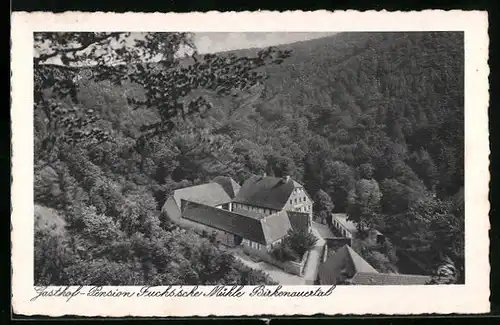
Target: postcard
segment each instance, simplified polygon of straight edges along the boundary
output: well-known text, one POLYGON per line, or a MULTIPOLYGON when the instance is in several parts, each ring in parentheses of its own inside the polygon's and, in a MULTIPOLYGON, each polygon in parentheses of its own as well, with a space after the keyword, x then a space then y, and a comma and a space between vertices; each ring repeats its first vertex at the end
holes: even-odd
POLYGON ((478 313, 489 312, 489 252, 488 21, 487 12, 426 10, 421 12, 351 11, 152 13, 15 12, 12 16, 12 277, 12 309, 18 315, 137 316, 185 316, 382 315, 478 313))

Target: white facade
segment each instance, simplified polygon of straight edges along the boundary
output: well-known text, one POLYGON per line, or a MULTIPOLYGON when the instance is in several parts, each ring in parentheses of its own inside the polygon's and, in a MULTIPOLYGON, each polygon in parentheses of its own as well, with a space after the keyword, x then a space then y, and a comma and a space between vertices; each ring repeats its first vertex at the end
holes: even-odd
POLYGON ((338 214, 333 214, 332 217, 332 225, 340 232, 343 237, 349 238, 353 238, 356 232, 356 225, 353 221, 347 220, 347 216, 338 214))
POLYGON ((313 210, 313 202, 305 190, 303 186, 296 186, 289 197, 285 206, 283 210, 300 212, 304 213, 308 213, 311 220, 312 220, 313 210))
POLYGON ((230 211, 236 211, 237 209, 241 209, 249 211, 260 214, 265 216, 273 214, 279 211, 267 208, 263 208, 249 205, 241 203, 232 203, 232 208, 234 209, 230 211))

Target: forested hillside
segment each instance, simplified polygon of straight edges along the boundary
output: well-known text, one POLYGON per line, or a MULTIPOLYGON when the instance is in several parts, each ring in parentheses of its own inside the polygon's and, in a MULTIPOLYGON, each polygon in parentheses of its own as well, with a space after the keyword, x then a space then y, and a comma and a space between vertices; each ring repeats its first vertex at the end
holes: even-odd
MULTIPOLYGON (((144 88, 138 79, 117 83, 101 78, 79 78, 67 97, 46 84, 37 91, 44 102, 57 106, 57 113, 35 108, 35 204, 54 210, 65 226, 37 223, 35 278, 40 283, 118 284, 223 283, 261 283, 270 281, 264 275, 247 269, 204 239, 192 233, 173 228, 159 210, 165 199, 174 189, 207 181, 218 175, 232 176, 240 183, 253 173, 294 176, 316 199, 315 210, 320 220, 330 211, 347 213, 363 227, 375 226, 391 240, 382 247, 362 245, 361 254, 378 269, 415 273, 432 273, 441 262, 451 259, 463 278, 464 209, 463 204, 463 35, 459 33, 343 33, 330 37, 278 47, 283 51, 290 51, 292 55, 258 67, 254 70, 269 77, 262 82, 243 87, 245 91, 223 92, 208 95, 211 106, 189 117, 167 116, 172 125, 167 132, 145 135, 144 127, 166 120, 158 106, 169 101, 168 94, 156 94, 157 102, 151 103, 151 88, 144 88), (71 139, 92 137, 92 143, 55 141, 54 125, 48 115, 70 116, 75 110, 93 117, 91 129, 80 130, 81 119, 68 126, 71 139)), ((54 79, 64 75, 74 79, 79 70, 40 64, 39 73, 54 79)), ((258 49, 220 54, 220 58, 232 60, 258 54, 258 49)), ((186 104, 204 92, 202 88, 184 95, 186 104)), ((225 78, 226 83, 238 84, 246 81, 225 78)), ((181 84, 184 79, 179 75, 172 79, 181 84)), ((184 59, 183 66, 192 65, 189 59, 184 59)), ((255 73, 246 70, 238 75, 255 73)))

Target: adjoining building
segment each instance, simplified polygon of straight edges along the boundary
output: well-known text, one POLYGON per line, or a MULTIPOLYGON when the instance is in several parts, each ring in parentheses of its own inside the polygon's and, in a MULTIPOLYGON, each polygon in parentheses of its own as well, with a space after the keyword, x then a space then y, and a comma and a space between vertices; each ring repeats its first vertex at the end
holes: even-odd
MULTIPOLYGON (((258 251, 271 251, 273 247, 280 243, 287 234, 289 230, 293 228, 292 223, 287 211, 283 211, 261 218, 255 218, 245 215, 193 202, 182 200, 182 214, 181 219, 184 224, 190 224, 194 229, 205 233, 214 237, 218 242, 230 247, 241 246, 258 251)), ((307 214, 301 217, 307 221, 307 214)), ((293 222, 296 226, 301 224, 298 222, 293 222)))
POLYGON ((261 215, 269 215, 283 210, 300 212, 308 214, 312 223, 313 205, 313 201, 310 196, 305 190, 303 186, 288 176, 282 178, 254 175, 244 182, 237 194, 233 199, 232 204, 234 211, 246 210, 261 215))
POLYGON ((427 284, 431 281, 431 276, 385 273, 380 273, 350 247, 345 244, 334 253, 327 257, 319 267, 317 283, 321 285, 412 285, 422 285, 427 284))
POLYGON ((180 226, 193 229, 199 233, 213 238, 218 242, 230 247, 241 246, 252 252, 269 252, 281 242, 291 229, 298 229, 309 232, 311 228, 312 202, 302 185, 289 178, 280 178, 261 176, 253 176, 240 187, 235 181, 228 177, 217 177, 210 183, 193 186, 176 190, 166 201, 162 210, 172 221, 180 226))
POLYGON ((350 220, 348 220, 347 214, 343 213, 335 213, 333 214, 332 215, 332 226, 344 237, 349 238, 353 238, 355 235, 357 231, 357 224, 350 220))
MULTIPOLYGON (((343 237, 352 239, 355 238, 358 231, 357 223, 349 220, 347 214, 343 213, 333 213, 332 216, 332 221, 331 223, 334 229, 342 235, 343 237)), ((367 230, 367 235, 372 238, 378 243, 384 243, 385 237, 379 230, 372 228, 367 230)))

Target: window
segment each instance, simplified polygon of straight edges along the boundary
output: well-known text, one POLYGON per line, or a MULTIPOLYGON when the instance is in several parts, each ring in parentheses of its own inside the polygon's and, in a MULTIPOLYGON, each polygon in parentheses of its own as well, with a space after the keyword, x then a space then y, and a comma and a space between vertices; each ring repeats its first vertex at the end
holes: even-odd
POLYGON ((295 197, 294 202, 297 203, 297 198, 296 199, 295 197))
POLYGON ((303 201, 305 202, 306 201, 306 197, 303 197, 303 201))

